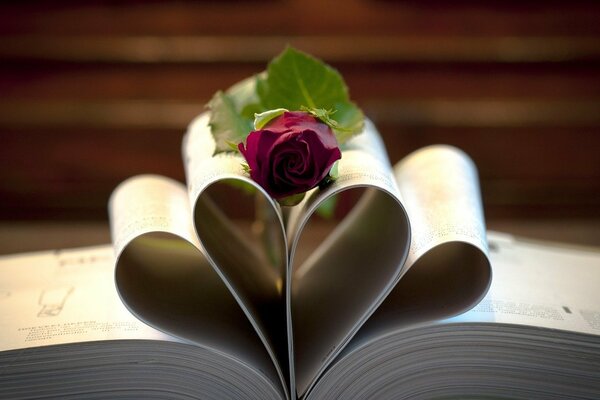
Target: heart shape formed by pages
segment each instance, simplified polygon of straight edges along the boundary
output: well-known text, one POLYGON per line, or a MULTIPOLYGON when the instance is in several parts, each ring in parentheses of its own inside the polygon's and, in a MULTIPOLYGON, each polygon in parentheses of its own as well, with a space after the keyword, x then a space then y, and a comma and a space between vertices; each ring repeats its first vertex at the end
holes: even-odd
MULTIPOLYGON (((192 121, 182 145, 188 186, 163 177, 148 175, 131 178, 120 185, 111 196, 110 207, 112 236, 117 257, 116 284, 122 300, 133 313, 152 326, 179 337, 235 355, 244 362, 255 365, 270 379, 279 380, 293 397, 305 395, 332 361, 385 299, 406 271, 411 239, 409 221, 383 144, 373 124, 366 122, 364 131, 345 144, 338 167, 339 178, 328 186, 311 190, 299 205, 285 210, 243 172, 241 155, 231 153, 215 154, 215 143, 208 127, 208 115, 204 114, 192 121), (335 197, 344 216, 336 225, 319 223, 315 211, 335 197), (254 212, 253 224, 235 217, 254 212), (321 227, 333 226, 329 233, 321 227)), ((477 287, 475 298, 485 289, 477 287)), ((483 288, 489 282, 483 278, 483 288)))
POLYGON ((345 144, 338 167, 339 178, 329 185, 308 192, 301 204, 284 210, 244 173, 241 156, 231 153, 215 153, 216 145, 208 127, 208 115, 202 115, 191 123, 182 146, 188 185, 155 175, 136 176, 122 183, 112 194, 109 206, 111 227, 116 257, 116 287, 128 310, 149 325, 210 350, 227 364, 250 366, 269 391, 288 399, 309 397, 321 375, 344 354, 387 329, 407 323, 449 316, 469 308, 485 294, 492 279, 476 167, 467 155, 452 146, 432 145, 408 155, 392 171, 382 142, 374 126, 367 120, 364 131, 345 144), (338 201, 336 224, 318 222, 317 211, 333 199, 338 201), (238 217, 253 212, 252 223, 238 217))

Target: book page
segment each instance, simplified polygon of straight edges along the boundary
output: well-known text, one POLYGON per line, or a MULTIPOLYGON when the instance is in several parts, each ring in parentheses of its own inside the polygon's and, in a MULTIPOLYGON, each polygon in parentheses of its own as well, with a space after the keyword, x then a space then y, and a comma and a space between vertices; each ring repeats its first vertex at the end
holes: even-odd
POLYGON ((109 216, 113 246, 117 255, 134 239, 142 235, 154 232, 167 232, 177 236, 199 247, 192 223, 191 212, 186 190, 184 185, 169 178, 156 175, 140 175, 128 179, 122 183, 114 190, 109 202, 109 216))
POLYGON ((87 341, 125 339, 138 339, 177 341, 179 340, 158 331, 141 322, 128 311, 119 299, 114 286, 113 269, 113 250, 109 245, 79 250, 65 250, 13 256, 4 256, 0 258, 0 345, 0 351, 87 341))
POLYGON ((490 253, 494 269, 494 279, 488 294, 481 302, 468 312, 445 321, 442 323, 482 322, 525 325, 600 335, 600 292, 597 287, 600 282, 600 251, 595 249, 527 240, 493 232, 489 236, 490 253))
POLYGON ((215 154, 216 144, 208 125, 209 113, 204 113, 190 123, 182 147, 193 226, 201 248, 206 257, 238 303, 267 349, 283 381, 288 385, 288 354, 286 330, 285 296, 283 283, 287 264, 286 244, 281 213, 278 204, 258 185, 245 174, 242 165, 245 161, 239 153, 229 152, 215 154), (247 211, 254 211, 257 222, 251 228, 257 228, 259 223, 272 227, 267 241, 258 229, 249 229, 231 215, 233 206, 247 209, 248 204, 257 206, 247 211))
POLYGON ((430 249, 443 243, 460 241, 470 243, 485 252, 487 251, 484 219, 477 170, 471 159, 459 149, 444 145, 435 145, 418 150, 408 156, 395 166, 395 175, 411 222, 412 236, 411 247, 407 263, 409 267, 430 249))
POLYGON ((373 318, 395 318, 401 314, 404 319, 434 319, 459 313, 472 306, 484 296, 490 284, 491 274, 477 171, 471 159, 459 149, 445 145, 433 145, 413 152, 395 166, 395 174, 411 223, 411 246, 407 262, 409 269, 373 318))
MULTIPOLYGON (((246 317, 237 302, 239 294, 231 289, 210 260, 196 235, 187 190, 183 184, 161 176, 145 175, 131 178, 115 189, 109 205, 112 236, 117 256, 115 276, 118 292, 128 309, 139 318, 157 328, 196 342, 211 340, 226 341, 227 336, 222 333, 230 329, 235 332, 257 340, 252 324, 246 317)), ((214 232, 228 228, 225 222, 213 219, 205 222, 205 226, 214 232)), ((222 246, 232 243, 222 239, 222 246)))
POLYGON ((299 206, 291 210, 287 231, 290 248, 290 268, 288 279, 290 290, 291 321, 293 325, 293 344, 295 356, 295 368, 298 393, 302 395, 329 363, 340 351, 393 287, 401 275, 410 240, 409 224, 383 143, 375 127, 370 121, 366 121, 364 132, 350 140, 342 149, 342 157, 338 164, 339 178, 323 189, 313 190, 299 206), (305 228, 315 211, 328 197, 355 192, 357 196, 357 202, 348 214, 301 265, 295 259, 296 247, 301 244, 303 235, 310 235, 310 229, 305 228))
MULTIPOLYGON (((432 320, 400 312, 392 312, 395 308, 386 300, 386 313, 377 313, 365 325, 345 353, 377 337, 384 336, 394 331, 420 326, 472 323, 498 324, 498 329, 502 329, 501 324, 529 326, 563 330, 600 336, 600 291, 596 290, 600 279, 600 251, 596 249, 523 239, 496 232, 488 232, 490 255, 493 271, 492 283, 486 295, 472 308, 457 316, 432 320)), ((402 305, 398 305, 397 309, 403 311, 402 305)), ((391 296, 389 301, 395 300, 391 296)))

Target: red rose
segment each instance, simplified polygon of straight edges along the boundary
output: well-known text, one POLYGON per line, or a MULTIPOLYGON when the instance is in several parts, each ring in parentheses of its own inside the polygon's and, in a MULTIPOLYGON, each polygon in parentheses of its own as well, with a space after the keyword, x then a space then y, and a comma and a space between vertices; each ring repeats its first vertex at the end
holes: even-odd
POLYGON ((273 197, 277 199, 304 192, 317 186, 328 174, 335 161, 342 157, 334 134, 328 125, 321 122, 308 113, 302 112, 284 112, 282 115, 270 121, 263 129, 251 132, 247 137, 246 144, 241 143, 237 146, 249 164, 251 178, 266 190, 273 197))

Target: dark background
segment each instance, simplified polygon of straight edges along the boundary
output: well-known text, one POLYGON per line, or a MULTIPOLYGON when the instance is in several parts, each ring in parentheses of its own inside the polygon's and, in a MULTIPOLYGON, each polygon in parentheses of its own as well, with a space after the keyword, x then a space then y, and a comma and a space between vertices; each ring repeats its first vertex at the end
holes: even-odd
POLYGON ((480 171, 486 214, 491 225, 505 220, 550 222, 545 227, 556 227, 563 223, 600 226, 600 20, 599 2, 561 1, 477 2, 342 0, 181 2, 134 1, 26 1, 0 6, 0 224, 4 229, 22 221, 106 221, 107 198, 118 182, 138 173, 157 173, 184 180, 179 144, 187 124, 202 108, 213 93, 265 68, 266 63, 288 43, 324 59, 344 74, 353 98, 381 130, 393 163, 416 148, 433 143, 449 143, 460 147, 473 157, 480 171))

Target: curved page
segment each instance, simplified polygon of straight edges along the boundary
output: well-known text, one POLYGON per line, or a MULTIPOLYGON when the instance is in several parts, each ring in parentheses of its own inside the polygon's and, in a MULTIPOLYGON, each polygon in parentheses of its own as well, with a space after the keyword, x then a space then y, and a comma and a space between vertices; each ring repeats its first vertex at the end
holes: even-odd
POLYGON ((435 145, 418 150, 408 156, 395 166, 395 174, 411 221, 412 237, 410 252, 407 262, 409 269, 386 300, 360 332, 361 337, 376 333, 387 326, 397 326, 454 315, 472 307, 485 295, 491 282, 491 272, 477 171, 471 159, 459 149, 444 145, 435 145))
POLYGON ((192 205, 193 227, 205 255, 234 297, 261 339, 271 357, 284 386, 288 387, 294 383, 284 378, 290 375, 288 369, 288 353, 285 325, 285 300, 283 283, 287 260, 287 252, 283 224, 278 206, 263 189, 244 175, 242 165, 244 160, 238 153, 221 153, 214 155, 215 142, 208 126, 208 114, 203 114, 190 123, 182 148, 188 186, 188 196, 192 205), (244 227, 229 214, 223 203, 230 203, 231 208, 254 205, 256 201, 259 213, 254 220, 270 227, 270 237, 266 238, 262 229, 257 230, 258 226, 244 227))
POLYGON ((192 205, 196 231, 205 253, 236 297, 275 359, 281 360, 281 370, 289 371, 289 385, 292 395, 303 392, 340 350, 391 289, 401 274, 401 267, 408 253, 409 226, 383 145, 373 125, 367 122, 365 132, 348 143, 339 164, 339 178, 326 188, 313 190, 306 197, 303 203, 285 212, 286 225, 284 230, 284 215, 278 204, 244 174, 242 166, 244 159, 236 153, 221 153, 213 156, 215 145, 205 113, 193 121, 185 138, 183 149, 190 200, 192 205), (296 260, 295 255, 306 225, 318 207, 329 198, 350 191, 361 191, 363 195, 345 219, 301 266, 296 260), (262 224, 268 240, 264 241, 253 237, 255 232, 242 230, 225 206, 227 202, 243 206, 245 193, 253 193, 256 204, 256 219, 262 224), (403 237, 405 245, 398 246, 397 237, 403 237), (361 291, 353 290, 360 283, 361 291))
POLYGON ((323 190, 315 190, 290 215, 287 232, 290 244, 290 264, 288 278, 289 335, 293 343, 295 362, 294 366, 298 395, 302 396, 390 292, 402 274, 410 241, 409 224, 381 138, 371 122, 366 120, 364 132, 350 140, 342 149, 342 157, 338 164, 339 178, 323 190), (354 207, 326 239, 311 254, 309 258, 301 264, 297 261, 296 248, 304 235, 311 235, 304 229, 318 207, 333 196, 347 195, 357 191, 360 196, 354 207))
POLYGON ((269 357, 248 320, 221 279, 200 249, 193 230, 190 208, 185 187, 179 183, 164 177, 147 175, 132 178, 124 182, 114 191, 110 201, 110 216, 112 236, 117 259, 115 274, 116 284, 120 297, 131 312, 143 321, 156 328, 193 342, 242 359, 249 364, 263 371, 276 382, 280 380, 269 357))

